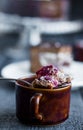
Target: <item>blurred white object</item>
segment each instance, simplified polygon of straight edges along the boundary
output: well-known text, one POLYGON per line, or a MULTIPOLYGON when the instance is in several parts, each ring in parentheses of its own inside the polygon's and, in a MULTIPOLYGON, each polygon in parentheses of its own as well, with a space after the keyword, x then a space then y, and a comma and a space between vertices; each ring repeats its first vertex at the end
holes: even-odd
POLYGON ((69 22, 71 21, 55 21, 57 22, 53 21, 49 21, 45 23, 42 23, 41 30, 42 33, 47 34, 55 34, 53 33, 58 34, 60 34, 71 33, 79 31, 82 29, 82 25, 81 22, 77 21, 69 22))
POLYGON ((33 27, 34 30, 34 26, 38 28, 39 29, 41 34, 65 34, 78 32, 82 30, 83 30, 83 25, 82 21, 78 20, 79 21, 61 21, 54 19, 39 18, 30 18, 26 17, 23 19, 23 23, 25 26, 29 26, 33 27))
MULTIPOLYGON (((6 78, 18 78, 28 76, 34 75, 32 74, 34 73, 30 72, 30 61, 26 60, 28 61, 23 61, 12 63, 8 65, 3 68, 2 67, 1 74, 2 76, 6 78)), ((66 67, 63 68, 64 72, 68 73, 73 77, 72 84, 72 89, 80 89, 78 88, 83 87, 83 63, 81 62, 76 62, 74 61, 71 66, 72 67, 68 67, 64 68, 66 67)))
POLYGON ((14 78, 18 78, 28 76, 32 74, 30 71, 30 63, 27 59, 27 61, 23 61, 12 63, 4 67, 1 72, 3 77, 9 78, 13 77, 14 78))
POLYGON ((83 25, 82 21, 78 20, 80 21, 63 21, 63 20, 61 21, 54 19, 41 18, 35 17, 36 18, 26 17, 22 17, 18 15, 13 15, 2 13, 0 13, 0 23, 5 23, 11 25, 17 25, 18 28, 19 24, 21 26, 29 27, 30 28, 31 26, 31 29, 35 29, 33 28, 35 27, 40 30, 41 35, 42 33, 49 34, 60 34, 71 33, 81 31, 83 29, 83 25))
POLYGON ((13 33, 18 32, 19 33, 21 29, 21 27, 13 24, 4 23, 0 22, 0 34, 4 34, 11 33, 15 32, 13 33))
POLYGON ((19 33, 20 31, 23 27, 22 23, 19 21, 21 21, 21 17, 20 17, 16 15, 10 15, 2 13, 0 13, 0 35, 6 34, 9 33, 15 32, 19 33))
POLYGON ((45 53, 41 53, 39 54, 39 58, 41 65, 49 65, 50 64, 58 66, 70 66, 72 64, 73 60, 73 58, 71 54, 66 52, 67 53, 64 53, 60 52, 56 54, 57 53, 51 53, 47 52, 45 53))
POLYGON ((23 25, 22 24, 22 19, 21 21, 22 18, 16 15, 11 15, 3 13, 0 13, 0 35, 3 34, 9 33, 16 32, 20 33, 21 29, 25 26, 23 25))
POLYGON ((29 39, 30 45, 34 46, 38 45, 41 41, 41 38, 40 29, 36 27, 32 27, 30 30, 30 34, 29 37, 30 35, 29 39))

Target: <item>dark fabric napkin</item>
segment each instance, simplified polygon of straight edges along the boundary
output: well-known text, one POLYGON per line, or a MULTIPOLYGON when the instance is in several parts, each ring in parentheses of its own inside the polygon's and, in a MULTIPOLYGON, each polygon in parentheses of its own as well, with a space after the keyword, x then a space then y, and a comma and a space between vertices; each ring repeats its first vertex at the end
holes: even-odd
POLYGON ((79 90, 75 90, 71 92, 71 96, 70 113, 69 118, 64 122, 60 124, 53 126, 43 126, 37 127, 39 126, 33 126, 25 125, 21 123, 20 123, 15 114, 15 89, 11 84, 5 85, 5 83, 0 83, 0 130, 6 130, 4 129, 9 130, 83 130, 83 101, 79 90))

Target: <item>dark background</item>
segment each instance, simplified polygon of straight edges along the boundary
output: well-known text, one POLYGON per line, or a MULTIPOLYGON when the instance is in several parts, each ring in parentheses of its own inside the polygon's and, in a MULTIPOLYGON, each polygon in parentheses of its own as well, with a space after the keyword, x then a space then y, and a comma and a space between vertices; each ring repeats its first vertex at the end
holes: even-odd
POLYGON ((70 18, 73 19, 83 19, 83 0, 69 0, 71 1, 71 5, 70 18))

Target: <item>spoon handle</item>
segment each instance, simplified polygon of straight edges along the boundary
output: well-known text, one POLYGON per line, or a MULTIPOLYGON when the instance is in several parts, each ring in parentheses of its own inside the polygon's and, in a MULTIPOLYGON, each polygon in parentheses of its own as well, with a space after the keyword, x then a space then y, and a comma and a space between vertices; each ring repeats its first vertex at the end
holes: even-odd
POLYGON ((27 87, 31 86, 31 82, 30 84, 29 82, 22 79, 18 79, 10 78, 6 78, 0 77, 0 80, 2 80, 14 82, 16 83, 17 81, 20 85, 21 84, 25 86, 29 86, 27 87))
POLYGON ((16 81, 16 79, 8 78, 6 78, 0 77, 0 80, 11 81, 16 81))

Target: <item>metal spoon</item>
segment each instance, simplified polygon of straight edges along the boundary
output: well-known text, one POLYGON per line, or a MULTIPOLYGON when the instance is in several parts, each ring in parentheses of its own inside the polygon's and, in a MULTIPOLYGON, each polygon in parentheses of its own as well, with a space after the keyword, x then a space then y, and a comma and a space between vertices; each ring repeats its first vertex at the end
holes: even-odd
POLYGON ((29 82, 22 79, 18 79, 10 78, 6 78, 0 77, 0 80, 10 81, 15 82, 21 82, 19 83, 24 85, 25 86, 29 86, 27 87, 32 86, 30 82, 29 84, 29 82))

